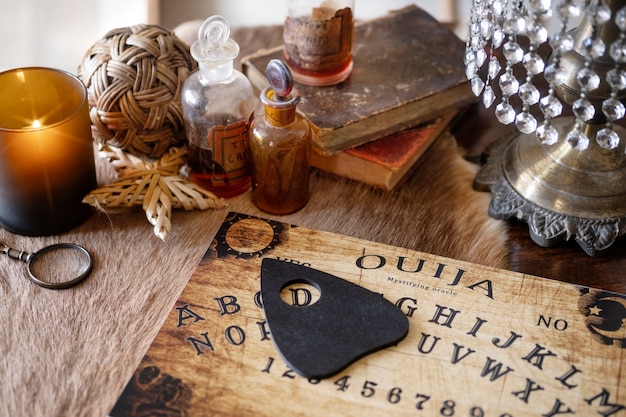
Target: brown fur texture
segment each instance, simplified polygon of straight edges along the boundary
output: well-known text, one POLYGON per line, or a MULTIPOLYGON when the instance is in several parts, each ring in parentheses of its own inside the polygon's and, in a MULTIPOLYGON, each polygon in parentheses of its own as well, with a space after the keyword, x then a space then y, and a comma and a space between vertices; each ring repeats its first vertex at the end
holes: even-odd
MULTIPOLYGON (((164 243, 154 236, 150 225, 139 207, 112 214, 97 213, 82 226, 64 235, 44 238, 25 238, 0 229, 0 240, 17 248, 34 251, 46 244, 62 241, 76 242, 88 248, 95 257, 94 271, 87 281, 72 289, 55 291, 37 287, 27 280, 25 265, 5 258, 0 263, 3 324, 0 328, 0 375, 4 376, 0 389, 0 416, 96 416, 107 415, 208 246, 227 211, 188 212, 174 211, 171 239, 164 243)), ((439 141, 406 185, 392 194, 360 184, 316 172, 311 177, 312 193, 310 203, 302 210, 289 216, 271 217, 287 222, 498 267, 506 267, 506 229, 503 223, 489 218, 486 210, 490 195, 473 191, 471 187, 475 167, 463 160, 451 141, 439 141)), ((252 205, 248 193, 229 201, 231 210, 265 216, 252 205)))
MULTIPOLYGON (((226 214, 226 210, 198 212, 174 211, 170 240, 163 242, 153 235, 152 228, 139 207, 108 214, 97 213, 81 226, 60 236, 33 238, 18 236, 0 228, 0 241, 27 251, 34 251, 47 244, 64 241, 78 243, 89 249, 96 258, 93 273, 85 282, 71 289, 56 291, 40 288, 28 281, 25 265, 4 257, 0 261, 0 286, 2 322, 0 329, 0 376, 0 416, 104 416, 110 411, 195 268, 226 214)), ((396 192, 385 192, 351 181, 316 172, 311 176, 311 200, 305 208, 289 216, 272 217, 286 222, 498 267, 507 267, 506 224, 487 217, 489 194, 472 191, 472 183, 476 167, 463 159, 453 140, 439 140, 426 156, 409 181, 396 192)), ((230 210, 265 216, 252 205, 248 193, 229 201, 230 210)), ((98 161, 101 183, 110 180, 111 170, 103 161, 98 161)))

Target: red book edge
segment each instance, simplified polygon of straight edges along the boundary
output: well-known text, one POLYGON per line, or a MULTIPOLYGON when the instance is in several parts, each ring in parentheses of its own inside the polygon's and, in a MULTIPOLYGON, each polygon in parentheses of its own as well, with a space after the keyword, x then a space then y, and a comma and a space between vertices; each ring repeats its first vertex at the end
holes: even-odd
POLYGON ((346 153, 361 159, 392 168, 404 165, 418 149, 422 148, 426 142, 431 140, 437 129, 437 124, 436 122, 395 133, 380 139, 343 151, 346 153))

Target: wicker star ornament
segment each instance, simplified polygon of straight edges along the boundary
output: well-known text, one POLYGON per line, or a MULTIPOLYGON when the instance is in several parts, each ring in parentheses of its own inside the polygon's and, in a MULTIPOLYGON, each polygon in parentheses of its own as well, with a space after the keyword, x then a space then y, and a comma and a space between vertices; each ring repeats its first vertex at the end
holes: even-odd
POLYGON ((153 161, 147 161, 120 149, 106 145, 100 145, 99 152, 100 156, 107 158, 114 167, 119 179, 109 184, 90 192, 82 201, 102 211, 108 208, 141 206, 145 212, 148 220, 154 227, 154 234, 165 242, 169 238, 171 227, 172 208, 181 208, 188 211, 196 209, 201 210, 226 208, 225 200, 180 176, 179 171, 185 162, 186 148, 172 147, 160 159, 153 161))

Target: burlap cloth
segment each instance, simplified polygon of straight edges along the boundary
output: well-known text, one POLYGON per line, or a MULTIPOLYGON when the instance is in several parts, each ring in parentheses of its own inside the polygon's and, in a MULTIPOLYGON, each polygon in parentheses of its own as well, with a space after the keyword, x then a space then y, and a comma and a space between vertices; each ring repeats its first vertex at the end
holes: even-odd
MULTIPOLYGON (((4 257, 0 260, 0 284, 2 324, 0 328, 0 376, 0 416, 105 416, 112 407, 192 273, 228 210, 196 212, 174 211, 170 240, 163 242, 153 235, 152 228, 139 207, 112 214, 97 213, 77 229, 59 236, 43 238, 25 238, 0 229, 0 241, 27 251, 34 251, 49 243, 64 241, 78 243, 88 248, 95 256, 94 270, 88 280, 73 289, 54 291, 37 287, 27 280, 24 265, 4 257)), ((490 194, 472 191, 472 182, 476 167, 463 159, 453 141, 441 140, 426 156, 408 183, 396 192, 390 193, 313 171, 311 181, 312 198, 305 208, 292 215, 280 217, 266 216, 287 222, 498 267, 507 267, 506 225, 487 216, 490 194)), ((236 32, 233 36, 242 46, 243 52, 254 50, 259 42, 272 44, 276 38, 268 38, 265 29, 236 32)), ((251 203, 248 193, 229 201, 229 210, 264 216, 251 203)), ((99 182, 110 181, 111 169, 102 161, 98 161, 99 182)))

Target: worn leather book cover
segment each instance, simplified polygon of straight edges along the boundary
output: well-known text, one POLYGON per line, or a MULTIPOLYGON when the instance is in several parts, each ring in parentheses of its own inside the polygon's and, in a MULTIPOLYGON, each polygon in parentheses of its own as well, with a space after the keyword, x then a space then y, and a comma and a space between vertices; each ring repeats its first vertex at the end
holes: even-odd
MULTIPOLYGON (((467 416, 508 417, 574 415, 620 417, 626 415, 626 382, 624 375, 626 352, 626 296, 600 290, 479 265, 238 213, 229 213, 196 269, 111 412, 110 416, 232 416, 242 417, 287 416, 467 416), (331 376, 320 379, 303 377, 287 365, 278 349, 263 308, 264 297, 276 301, 276 294, 262 293, 262 267, 265 259, 317 270, 383 297, 398 308, 408 320, 408 334, 396 344, 365 355, 331 376)), ((352 313, 370 305, 350 293, 336 294, 304 272, 272 277, 284 280, 284 305, 309 315, 318 329, 343 323, 349 336, 353 328, 366 333, 370 322, 355 321, 352 313), (314 307, 327 298, 343 300, 337 307, 346 313, 330 317, 314 307)), ((328 347, 343 352, 352 339, 341 333, 336 341, 328 340, 328 347)), ((315 340, 317 332, 305 333, 295 325, 289 330, 295 340, 315 340)), ((330 359, 326 354, 317 359, 323 363, 330 359)), ((304 345, 303 352, 316 353, 304 345)))
POLYGON ((315 167, 330 173, 378 187, 387 190, 392 190, 399 186, 434 142, 444 133, 457 113, 451 112, 414 127, 403 130, 353 148, 328 155, 322 155, 317 152, 312 152, 311 164, 315 167))
MULTIPOLYGON (((475 100, 465 74, 463 59, 466 46, 456 35, 416 5, 404 9, 392 12, 382 17, 358 23, 355 28, 355 43, 353 52, 354 68, 347 80, 335 86, 323 87, 313 87, 296 83, 294 92, 303 98, 298 106, 299 112, 309 120, 313 131, 313 146, 324 155, 351 148, 419 124, 451 108, 462 107, 475 100)), ((242 59, 242 70, 259 92, 268 85, 265 73, 266 64, 273 58, 284 59, 282 45, 273 49, 260 51, 242 59)))

